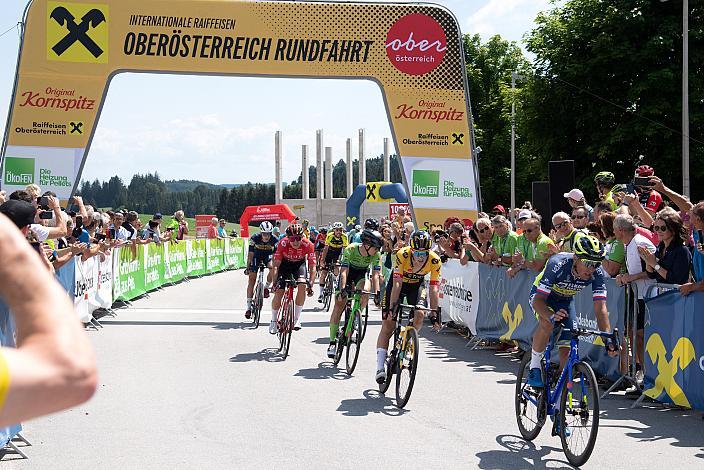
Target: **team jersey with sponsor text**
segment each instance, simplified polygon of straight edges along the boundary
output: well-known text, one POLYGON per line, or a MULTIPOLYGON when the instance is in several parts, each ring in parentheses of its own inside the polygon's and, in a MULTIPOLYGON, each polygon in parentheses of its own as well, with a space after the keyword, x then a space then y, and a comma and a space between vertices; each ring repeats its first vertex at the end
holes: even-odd
POLYGON ((577 277, 573 271, 574 257, 573 253, 558 253, 549 258, 544 269, 536 278, 534 285, 537 289, 537 294, 547 298, 551 296, 556 296, 560 298, 571 298, 587 286, 591 285, 594 300, 606 300, 607 293, 604 273, 603 269, 600 265, 588 280, 583 280, 577 277))
POLYGON ((349 267, 355 269, 366 269, 370 266, 372 266, 374 270, 381 270, 380 254, 378 250, 373 256, 363 256, 360 250, 361 244, 357 243, 352 243, 343 250, 341 262, 340 263, 341 267, 349 267))
POLYGON ((412 262, 413 256, 410 245, 401 249, 396 253, 394 261, 393 277, 397 278, 401 277, 404 283, 415 284, 420 283, 424 278, 426 274, 430 274, 430 285, 439 283, 442 262, 440 258, 434 251, 428 251, 424 264, 419 268, 414 268, 412 262))
POLYGON ((304 238, 302 239, 298 248, 293 247, 288 237, 285 237, 279 241, 275 253, 274 251, 273 259, 277 261, 299 262, 302 261, 307 260, 309 265, 316 265, 316 260, 314 246, 310 240, 304 238))

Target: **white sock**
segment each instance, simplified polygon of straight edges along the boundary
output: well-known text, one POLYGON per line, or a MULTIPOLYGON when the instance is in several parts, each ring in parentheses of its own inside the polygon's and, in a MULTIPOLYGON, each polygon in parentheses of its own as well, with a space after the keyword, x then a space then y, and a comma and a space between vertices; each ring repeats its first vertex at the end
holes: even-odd
POLYGON ((536 352, 535 350, 531 350, 531 356, 530 367, 531 369, 536 368, 540 368, 541 366, 541 361, 543 357, 543 353, 541 352, 536 352))
POLYGON ((323 294, 324 286, 323 284, 319 284, 320 295, 322 295, 323 294))
POLYGON ((247 308, 250 309, 252 305, 252 298, 247 298, 247 308))
POLYGON ((271 285, 271 282, 267 281, 265 285, 266 290, 267 289, 270 289, 271 285))
POLYGON ((273 310, 272 309, 271 316, 271 322, 274 323, 275 323, 277 318, 278 312, 273 310))
POLYGON ((300 317, 302 312, 303 306, 294 305, 294 316, 295 324, 298 324, 300 317))
POLYGON ((387 355, 387 350, 383 348, 377 348, 377 370, 380 370, 385 368, 385 363, 387 355))

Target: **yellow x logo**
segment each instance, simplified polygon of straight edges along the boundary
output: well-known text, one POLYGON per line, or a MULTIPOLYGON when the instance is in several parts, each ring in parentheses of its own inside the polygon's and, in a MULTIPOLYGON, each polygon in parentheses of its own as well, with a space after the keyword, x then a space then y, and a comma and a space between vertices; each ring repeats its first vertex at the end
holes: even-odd
POLYGON ((508 326, 508 329, 506 333, 500 337, 500 340, 510 340, 514 332, 523 319, 523 315, 522 306, 519 304, 516 308, 515 313, 512 313, 508 305, 508 302, 505 302, 502 312, 502 316, 504 320, 508 326))
POLYGON ((667 350, 660 335, 655 333, 647 340, 646 350, 652 362, 657 365, 658 373, 656 378, 654 387, 644 391, 644 394, 651 398, 656 399, 664 392, 669 396, 676 405, 692 408, 682 388, 676 383, 675 378, 676 373, 680 370, 684 370, 696 357, 696 352, 693 344, 689 338, 683 337, 679 338, 672 351, 670 362, 667 359, 667 350))
POLYGON ((347 225, 355 225, 356 220, 357 218, 356 216, 352 216, 352 217, 347 216, 347 225))

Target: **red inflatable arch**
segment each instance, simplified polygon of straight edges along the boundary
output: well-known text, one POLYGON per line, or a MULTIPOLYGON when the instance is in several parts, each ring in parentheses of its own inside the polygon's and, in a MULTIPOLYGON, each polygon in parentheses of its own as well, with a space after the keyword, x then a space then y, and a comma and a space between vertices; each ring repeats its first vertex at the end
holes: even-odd
POLYGON ((285 204, 276 204, 272 205, 268 205, 250 206, 246 207, 240 219, 241 231, 241 237, 249 237, 249 222, 259 222, 267 220, 279 220, 286 219, 289 223, 296 218, 295 213, 285 204))

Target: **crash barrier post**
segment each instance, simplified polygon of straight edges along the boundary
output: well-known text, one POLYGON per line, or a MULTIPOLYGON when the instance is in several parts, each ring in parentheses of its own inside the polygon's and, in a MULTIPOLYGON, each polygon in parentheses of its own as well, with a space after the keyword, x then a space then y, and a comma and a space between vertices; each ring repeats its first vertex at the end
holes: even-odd
MULTIPOLYGON (((13 318, 7 305, 0 300, 0 347, 15 347, 15 327, 13 318)), ((0 449, 8 447, 23 458, 27 458, 25 454, 13 444, 12 440, 17 436, 22 429, 21 423, 16 425, 10 426, 4 428, 0 428, 0 449)))
POLYGON ((623 382, 627 382, 638 390, 640 387, 636 376, 637 372, 637 327, 636 327, 640 309, 640 305, 638 301, 638 288, 636 284, 632 283, 623 288, 626 295, 626 305, 629 306, 624 313, 625 317, 625 325, 631 325, 630 334, 625 327, 622 331, 621 339, 622 347, 622 354, 627 356, 625 370, 621 370, 621 375, 601 396, 602 399, 607 397, 614 391, 618 390, 620 386, 623 382), (628 342, 622 340, 627 337, 628 342))
POLYGON ((84 261, 80 257, 76 257, 57 271, 56 275, 57 279, 73 299, 79 319, 85 324, 97 328, 102 327, 92 314, 99 309, 110 311, 113 304, 118 301, 126 302, 166 285, 170 285, 188 278, 243 267, 246 261, 245 252, 246 238, 231 238, 223 240, 205 239, 185 240, 177 243, 151 244, 115 248, 108 256, 103 258, 99 255, 84 261))
MULTIPOLYGON (((529 349, 537 322, 529 302, 529 296, 536 274, 523 270, 513 278, 509 278, 505 268, 470 262, 463 266, 456 260, 447 260, 442 269, 440 304, 445 318, 468 327, 473 334, 482 340, 517 341, 523 349, 529 349)), ((606 355, 603 338, 587 336, 580 338, 580 357, 591 364, 596 372, 612 380, 619 379, 619 358, 606 355)), ((617 287, 614 280, 607 279, 607 304, 611 326, 623 331, 625 304, 625 289, 617 287)), ((598 330, 590 289, 585 289, 574 298, 578 326, 598 330)))
POLYGON ((645 317, 645 345, 643 393, 633 406, 637 406, 647 397, 658 402, 688 408, 704 410, 704 292, 695 292, 685 296, 681 295, 674 285, 661 285, 649 287, 645 297, 646 308, 645 317))

